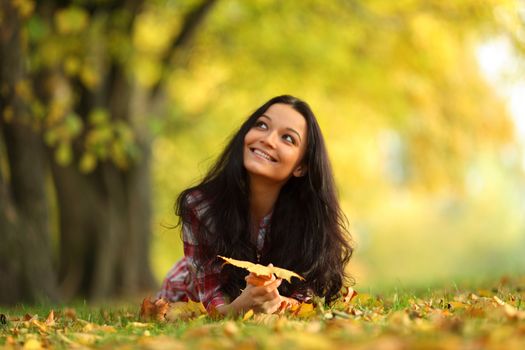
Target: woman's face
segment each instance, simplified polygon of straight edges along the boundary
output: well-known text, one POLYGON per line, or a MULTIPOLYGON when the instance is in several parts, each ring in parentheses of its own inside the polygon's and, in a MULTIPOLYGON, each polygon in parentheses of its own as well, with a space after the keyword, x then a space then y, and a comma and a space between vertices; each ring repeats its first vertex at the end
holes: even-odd
POLYGON ((292 176, 302 176, 305 170, 301 164, 307 143, 307 124, 304 117, 290 106, 286 104, 277 103, 270 106, 257 120, 254 125, 247 133, 244 140, 244 165, 251 177, 262 177, 277 183, 284 183, 292 176))

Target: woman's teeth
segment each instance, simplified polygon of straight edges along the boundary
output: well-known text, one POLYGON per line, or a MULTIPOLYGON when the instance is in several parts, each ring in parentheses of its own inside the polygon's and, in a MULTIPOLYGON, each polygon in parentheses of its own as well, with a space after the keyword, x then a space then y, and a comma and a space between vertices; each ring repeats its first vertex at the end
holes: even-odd
POLYGON ((272 157, 265 153, 257 149, 255 149, 254 148, 253 153, 261 157, 270 161, 274 161, 272 157))

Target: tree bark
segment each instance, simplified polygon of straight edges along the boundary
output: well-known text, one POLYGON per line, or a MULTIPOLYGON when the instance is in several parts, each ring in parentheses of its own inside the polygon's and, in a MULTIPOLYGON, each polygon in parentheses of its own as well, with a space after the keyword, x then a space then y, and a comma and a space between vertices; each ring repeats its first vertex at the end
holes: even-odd
POLYGON ((24 64, 24 50, 21 31, 22 21, 18 12, 9 1, 2 1, 0 9, 3 14, 3 23, 0 35, 0 82, 1 86, 0 105, 2 116, 0 123, 5 145, 5 154, 9 177, 2 175, 0 181, 0 242, 2 242, 0 252, 0 279, 2 283, 0 290, 0 303, 13 303, 19 301, 36 301, 42 299, 56 300, 58 296, 55 274, 53 267, 49 230, 49 213, 45 185, 46 173, 44 148, 36 127, 32 124, 25 99, 15 89, 28 78, 24 64))
POLYGON ((151 272, 149 260, 149 248, 151 216, 150 203, 149 162, 143 159, 140 164, 125 172, 118 169, 111 163, 102 163, 93 174, 87 175, 79 173, 73 166, 63 167, 54 164, 53 171, 60 211, 61 250, 60 265, 60 275, 62 282, 62 289, 66 298, 79 295, 92 299, 98 299, 121 295, 128 295, 151 289, 154 285, 154 279, 151 272))

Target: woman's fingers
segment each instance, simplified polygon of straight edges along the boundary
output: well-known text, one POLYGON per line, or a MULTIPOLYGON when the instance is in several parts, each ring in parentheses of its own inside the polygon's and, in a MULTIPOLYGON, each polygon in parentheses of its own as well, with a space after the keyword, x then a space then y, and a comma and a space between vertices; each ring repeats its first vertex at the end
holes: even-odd
POLYGON ((281 279, 276 279, 276 280, 269 282, 266 283, 262 286, 257 287, 256 289, 258 293, 267 294, 274 292, 278 293, 277 288, 281 285, 282 281, 281 279))
POLYGON ((246 282, 252 285, 257 286, 263 286, 270 281, 270 280, 265 277, 264 278, 258 277, 260 276, 252 273, 249 274, 249 275, 245 277, 246 282))
POLYGON ((253 273, 251 273, 245 277, 245 279, 248 283, 253 285, 256 286, 260 286, 267 285, 272 282, 276 280, 276 279, 275 275, 271 274, 272 275, 258 275, 252 272, 253 273))

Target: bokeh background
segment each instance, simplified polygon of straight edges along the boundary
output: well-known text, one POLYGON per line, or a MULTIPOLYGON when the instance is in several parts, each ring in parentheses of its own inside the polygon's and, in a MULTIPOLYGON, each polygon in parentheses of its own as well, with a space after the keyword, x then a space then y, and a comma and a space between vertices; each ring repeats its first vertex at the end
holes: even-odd
MULTIPOLYGON (((199 181, 244 118, 269 98, 286 92, 308 101, 317 115, 330 153, 342 206, 349 220, 355 253, 348 270, 356 280, 358 289, 384 290, 389 288, 426 287, 451 281, 472 280, 525 272, 525 176, 524 172, 525 112, 525 2, 518 0, 402 0, 336 0, 326 1, 228 0, 74 1, 38 2, 20 0, 11 2, 20 19, 23 64, 27 84, 14 84, 13 91, 27 91, 31 115, 39 121, 36 135, 42 139, 52 171, 47 175, 45 199, 49 205, 48 233, 51 255, 51 270, 57 270, 59 288, 73 291, 66 295, 109 295, 88 280, 67 289, 75 283, 63 266, 77 260, 61 252, 71 242, 63 237, 93 234, 94 229, 68 235, 64 215, 89 196, 73 191, 79 184, 60 190, 69 178, 61 176, 62 169, 74 169, 80 178, 101 177, 106 166, 123 178, 139 166, 150 175, 148 200, 152 216, 146 219, 152 246, 137 244, 146 250, 156 284, 183 253, 178 229, 169 228, 177 223, 172 204, 180 191, 199 181), (123 83, 115 87, 114 75, 123 83), (67 193, 77 200, 66 201, 67 193)), ((87 251, 122 249, 133 258, 133 250, 126 251, 127 233, 111 240, 111 228, 87 251)), ((1 169, 7 186, 14 180, 9 159, 10 137, 3 136, 1 169)), ((5 97, 2 114, 5 126, 18 118, 5 97)), ((82 253, 84 261, 96 261, 97 254, 82 253)), ((137 216, 128 210, 117 223, 137 216)), ((96 222, 104 213, 89 215, 96 222)), ((134 203, 130 196, 124 196, 124 203, 134 203)), ((10 9, 4 5, 4 23, 10 9)), ((121 268, 116 267, 113 276, 120 276, 121 268)))
MULTIPOLYGON (((268 98, 279 93, 290 93, 306 99, 315 110, 327 141, 344 210, 349 219, 356 250, 350 269, 360 288, 420 285, 453 279, 521 272, 525 269, 524 185, 521 140, 516 124, 525 114, 511 114, 509 102, 491 68, 500 68, 501 79, 511 79, 508 84, 518 84, 512 77, 521 77, 517 64, 521 59, 510 43, 503 22, 520 19, 523 34, 523 9, 511 2, 433 1, 328 1, 242 2, 229 1, 217 4, 195 42, 188 68, 172 74, 173 118, 186 125, 163 133, 153 144, 153 172, 155 181, 154 266, 157 278, 161 277, 177 257, 181 256, 180 239, 176 231, 161 228, 163 223, 173 224, 172 204, 175 196, 202 176, 241 121, 268 98), (499 53, 515 64, 501 67, 499 53)), ((158 24, 166 13, 151 13, 158 24)))

